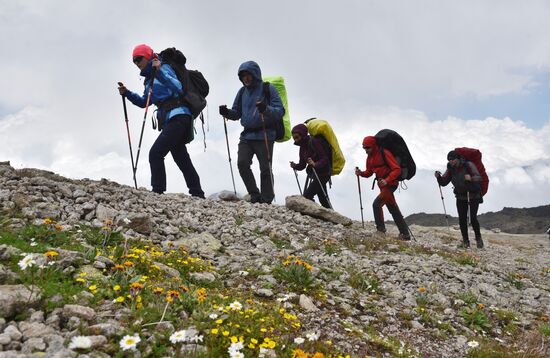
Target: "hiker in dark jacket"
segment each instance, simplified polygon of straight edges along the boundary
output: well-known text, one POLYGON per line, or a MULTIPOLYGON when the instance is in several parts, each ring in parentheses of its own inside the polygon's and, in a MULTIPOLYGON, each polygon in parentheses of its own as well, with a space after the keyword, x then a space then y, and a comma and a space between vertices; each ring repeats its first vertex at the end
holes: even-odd
POLYGON ((484 244, 481 236, 480 227, 477 217, 479 205, 482 199, 480 182, 482 181, 482 177, 474 163, 467 161, 457 152, 453 150, 448 153, 447 158, 448 160, 447 169, 443 175, 438 171, 434 172, 438 182, 441 186, 445 186, 452 182, 456 199, 456 204, 459 217, 459 223, 463 241, 458 247, 465 248, 471 247, 468 234, 468 207, 470 212, 470 221, 475 234, 476 242, 478 248, 483 248, 484 244))
POLYGON ((238 92, 231 109, 224 105, 219 106, 219 114, 230 120, 239 120, 244 129, 240 135, 240 141, 238 145, 238 166, 239 172, 249 194, 251 203, 265 203, 270 204, 274 198, 273 175, 271 169, 273 147, 276 136, 276 131, 272 124, 281 119, 285 112, 281 99, 276 89, 270 84, 266 88, 269 93, 264 93, 264 87, 259 65, 253 61, 247 61, 240 65, 238 72, 238 76, 243 86, 238 92), (256 155, 260 168, 261 190, 258 189, 251 167, 254 154, 256 155))
POLYGON ((182 105, 166 110, 162 107, 162 103, 167 100, 179 97, 183 92, 183 88, 174 70, 170 65, 162 63, 148 45, 142 44, 135 47, 132 55, 133 61, 141 71, 140 75, 145 77, 145 88, 142 95, 130 91, 123 85, 119 86, 119 92, 135 105, 142 108, 146 106, 151 76, 155 75, 152 86, 151 102, 158 107, 157 115, 159 122, 164 122, 161 132, 151 148, 149 154, 149 159, 151 170, 151 179, 152 191, 161 194, 166 191, 166 174, 164 160, 169 151, 184 177, 190 193, 192 196, 204 198, 204 193, 201 187, 199 176, 194 167, 185 145, 193 128, 193 122, 190 110, 186 106, 182 105))
POLYGON ((298 124, 292 130, 292 136, 294 140, 294 144, 300 147, 299 154, 299 163, 290 162, 291 168, 301 171, 307 167, 306 172, 308 176, 309 185, 304 188, 303 196, 311 201, 316 194, 322 206, 326 208, 331 208, 327 195, 327 190, 326 185, 330 178, 331 174, 331 170, 328 153, 326 153, 320 139, 308 135, 308 130, 305 124, 298 124), (315 169, 317 177, 313 174, 315 169))
POLYGON ((355 174, 364 177, 369 177, 374 174, 380 190, 380 194, 376 198, 373 203, 373 209, 375 222, 377 230, 381 235, 386 232, 383 213, 383 206, 386 205, 400 233, 398 238, 402 240, 410 240, 409 228, 404 219, 397 204, 393 193, 398 188, 398 179, 401 173, 401 169, 392 153, 388 150, 384 150, 383 155, 376 143, 376 138, 373 136, 366 136, 363 141, 363 147, 368 155, 366 163, 366 170, 362 171, 358 168, 356 168, 355 174))

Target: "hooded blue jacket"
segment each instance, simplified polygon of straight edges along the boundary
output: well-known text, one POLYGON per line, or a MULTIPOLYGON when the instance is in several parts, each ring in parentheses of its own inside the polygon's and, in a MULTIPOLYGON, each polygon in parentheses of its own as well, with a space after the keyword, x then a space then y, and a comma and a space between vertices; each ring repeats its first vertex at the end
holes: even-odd
MULTIPOLYGON (((260 67, 255 61, 247 61, 240 65, 238 72, 238 76, 244 71, 251 73, 253 77, 253 83, 249 86, 243 86, 237 94, 232 107, 229 111, 227 118, 231 120, 239 120, 244 129, 240 136, 240 140, 264 140, 263 128, 260 114, 256 106, 256 102, 264 99, 263 88, 263 84, 260 67), (242 106, 238 105, 242 102, 242 106)), ((280 96, 274 86, 269 84, 270 98, 269 102, 264 113, 264 118, 267 123, 272 123, 282 118, 285 112, 280 96)), ((269 141, 274 141, 276 136, 276 132, 274 128, 267 128, 267 136, 269 141)))
MULTIPOLYGON (((165 100, 171 98, 176 98, 183 94, 183 87, 176 74, 170 65, 166 64, 162 64, 160 68, 156 73, 153 83, 151 98, 151 103, 156 105, 165 100)), ((146 78, 144 91, 142 96, 129 90, 124 94, 130 102, 139 107, 144 108, 146 104, 150 81, 150 77, 152 73, 152 60, 150 60, 145 68, 141 71, 140 75, 146 78)), ((164 119, 164 126, 175 116, 181 114, 191 115, 191 111, 185 106, 182 106, 171 109, 165 113, 160 108, 157 113, 158 118, 164 119)))

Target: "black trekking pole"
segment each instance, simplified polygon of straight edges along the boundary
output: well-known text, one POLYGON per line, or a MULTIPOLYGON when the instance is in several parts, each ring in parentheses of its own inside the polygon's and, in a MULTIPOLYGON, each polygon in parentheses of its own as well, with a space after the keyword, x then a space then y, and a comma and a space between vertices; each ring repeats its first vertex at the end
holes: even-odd
MULTIPOLYGON (((358 193, 359 193, 360 208, 361 214, 362 226, 364 229, 364 218, 363 213, 362 196, 360 183, 360 179, 359 175, 355 175, 357 176, 358 193)), ((356 169, 358 169, 357 166, 356 169)))
POLYGON ((331 210, 333 207, 328 196, 328 195, 323 188, 323 186, 314 167, 312 165, 311 167, 316 178, 318 182, 322 192, 327 200, 329 204, 331 210))
POLYGON ((263 113, 260 113, 264 135, 264 141, 265 143, 268 160, 270 175, 270 179, 273 193, 274 197, 274 201, 276 201, 275 198, 274 184, 272 168, 271 159, 271 154, 269 148, 267 134, 264 117, 263 113))
MULTIPOLYGON (((135 186, 136 190, 138 188, 137 184, 136 175, 136 169, 134 165, 133 153, 129 128, 129 123, 126 104, 126 99, 124 95, 121 95, 122 98, 125 121, 129 146, 133 175, 133 179, 135 186)), ((123 82, 118 82, 119 86, 123 86, 123 82)))
POLYGON ((228 157, 230 168, 231 175, 234 191, 235 195, 237 195, 235 184, 233 171, 232 166, 232 160, 231 160, 229 144, 228 139, 227 124, 226 126, 227 119, 224 117, 223 116, 224 122, 224 126, 226 141, 228 157))
POLYGON ((297 183, 298 187, 299 187, 300 195, 303 195, 299 181, 298 176, 296 169, 293 168, 293 169, 297 183))
POLYGON ((450 230, 450 229, 448 217, 446 210, 445 204, 444 202, 444 198, 442 192, 441 186, 438 181, 438 184, 441 197, 444 210, 445 216, 446 221, 449 232, 450 230))
POLYGON ((154 78, 156 71, 157 70, 153 69, 151 78, 149 84, 148 94, 146 102, 145 111, 141 129, 140 137, 139 141, 138 148, 134 170, 134 176, 137 171, 138 163, 141 147, 144 130, 149 106, 152 93, 152 90, 154 78))

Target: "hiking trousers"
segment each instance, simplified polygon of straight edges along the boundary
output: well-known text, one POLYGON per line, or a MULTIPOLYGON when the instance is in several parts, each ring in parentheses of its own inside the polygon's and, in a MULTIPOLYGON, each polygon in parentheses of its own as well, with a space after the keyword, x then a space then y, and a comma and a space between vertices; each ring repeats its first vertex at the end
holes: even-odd
POLYGON ((329 201, 325 195, 326 192, 328 196, 328 194, 326 185, 330 178, 330 176, 319 176, 320 183, 312 173, 310 177, 308 173, 308 185, 305 187, 303 195, 306 199, 312 200, 316 194, 318 198, 321 205, 326 208, 330 208, 330 204, 329 201))
POLYGON ((184 142, 190 130, 193 130, 193 122, 191 116, 187 115, 176 115, 167 123, 152 146, 149 153, 149 159, 151 170, 151 181, 152 191, 158 193, 162 193, 166 191, 166 174, 164 160, 169 151, 175 162, 182 173, 186 182, 190 195, 204 198, 204 193, 201 187, 199 176, 194 167, 184 142))
POLYGON ((386 186, 381 189, 380 193, 373 202, 373 210, 376 227, 378 231, 386 232, 385 223, 384 224, 383 206, 386 205, 399 231, 403 236, 408 237, 410 236, 408 227, 395 200, 393 192, 397 189, 397 186, 390 187, 386 186))
POLYGON ((237 164, 240 175, 250 196, 252 202, 261 202, 270 204, 274 198, 273 179, 271 169, 272 156, 274 141, 268 141, 269 156, 268 154, 265 141, 261 140, 258 141, 241 139, 238 145, 238 155, 237 164), (260 184, 261 190, 258 189, 251 167, 254 154, 256 155, 260 169, 260 184))
POLYGON ((469 242, 468 225, 467 221, 468 217, 468 205, 470 210, 470 222, 474 231, 476 239, 481 239, 480 225, 477 219, 477 214, 479 206, 478 200, 471 200, 469 206, 467 200, 457 199, 456 204, 459 217, 459 224, 462 236, 464 242, 469 242))

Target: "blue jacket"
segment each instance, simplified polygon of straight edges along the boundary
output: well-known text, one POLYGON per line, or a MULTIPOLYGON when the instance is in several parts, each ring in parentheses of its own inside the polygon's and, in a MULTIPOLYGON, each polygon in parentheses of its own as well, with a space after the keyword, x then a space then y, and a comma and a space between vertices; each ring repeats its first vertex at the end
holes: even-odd
MULTIPOLYGON (((156 105, 165 100, 171 98, 176 98, 183 94, 183 87, 176 74, 170 65, 166 64, 162 64, 159 71, 156 72, 153 84, 151 98, 151 103, 156 105)), ((129 91, 124 94, 130 102, 139 107, 144 108, 146 104, 152 70, 152 60, 150 60, 145 68, 141 71, 140 75, 146 78, 144 91, 142 95, 129 91)), ((185 106, 181 106, 170 110, 166 113, 160 109, 158 110, 157 115, 160 119, 164 119, 164 126, 175 116, 181 114, 191 115, 191 111, 185 106)))
MULTIPOLYGON (((238 92, 232 107, 229 111, 227 118, 231 120, 239 120, 244 129, 240 136, 240 140, 264 140, 263 128, 260 114, 256 106, 256 102, 264 99, 263 88, 263 84, 260 67, 255 61, 247 61, 239 66, 238 74, 244 71, 251 73, 253 77, 253 82, 249 87, 243 86, 238 92), (238 105, 242 102, 242 106, 238 105)), ((270 99, 265 112, 263 114, 266 122, 271 123, 281 119, 285 112, 281 99, 277 91, 273 85, 269 85, 270 99)), ((269 141, 274 141, 276 136, 276 132, 274 128, 267 128, 267 136, 269 141)))

